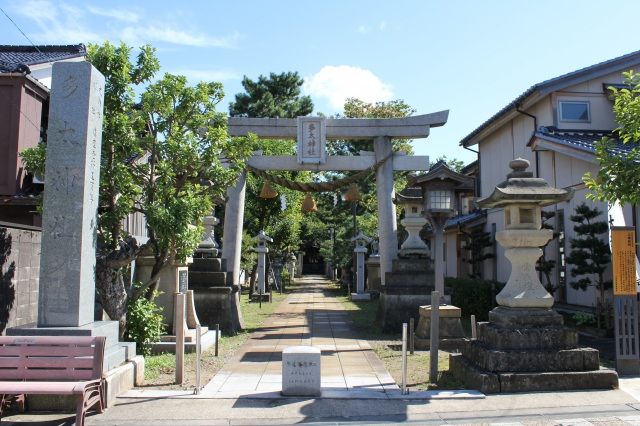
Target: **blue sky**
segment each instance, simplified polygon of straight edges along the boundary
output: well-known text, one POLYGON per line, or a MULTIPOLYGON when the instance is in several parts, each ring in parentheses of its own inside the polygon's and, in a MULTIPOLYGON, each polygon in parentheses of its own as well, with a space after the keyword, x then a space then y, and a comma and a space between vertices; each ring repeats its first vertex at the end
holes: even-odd
MULTIPOLYGON (((71 44, 122 40, 134 46, 149 42, 157 48, 163 71, 185 74, 193 81, 204 80, 222 81, 227 95, 222 110, 227 110, 227 102, 242 89, 240 82, 244 74, 253 79, 271 72, 298 71, 306 80, 305 92, 313 97, 316 112, 332 114, 342 111, 342 100, 349 95, 369 101, 403 99, 420 114, 450 109, 449 121, 445 127, 432 129, 430 138, 413 142, 416 154, 455 157, 471 162, 475 155, 458 147, 459 140, 533 84, 582 67, 640 49, 640 2, 636 1, 441 1, 328 1, 320 2, 284 1, 96 1, 0 0, 0 5, 36 44, 71 44)), ((30 44, 4 16, 0 14, 0 44, 30 44)))

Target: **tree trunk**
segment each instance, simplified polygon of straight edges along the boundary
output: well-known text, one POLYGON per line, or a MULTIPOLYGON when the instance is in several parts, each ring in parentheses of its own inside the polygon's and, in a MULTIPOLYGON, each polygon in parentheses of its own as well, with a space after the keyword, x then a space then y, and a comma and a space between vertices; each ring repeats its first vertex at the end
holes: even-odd
POLYGON ((119 339, 123 340, 126 330, 126 324, 127 302, 128 296, 126 291, 122 272, 122 268, 111 268, 104 259, 98 259, 96 266, 96 285, 101 301, 102 307, 109 317, 111 319, 119 322, 119 339))

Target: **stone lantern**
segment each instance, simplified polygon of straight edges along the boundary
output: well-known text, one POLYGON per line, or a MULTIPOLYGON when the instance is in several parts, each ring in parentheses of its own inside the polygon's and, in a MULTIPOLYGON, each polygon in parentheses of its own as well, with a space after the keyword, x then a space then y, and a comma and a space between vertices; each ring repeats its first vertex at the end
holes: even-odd
POLYGON ((205 258, 213 258, 217 256, 219 251, 219 246, 215 240, 215 234, 214 232, 215 226, 219 224, 219 219, 212 214, 208 215, 203 218, 203 222, 204 230, 201 242, 195 252, 205 258))
POLYGON ((265 233, 262 229, 258 235, 253 238, 257 242, 257 246, 252 249, 257 253, 257 256, 257 294, 254 294, 254 297, 264 297, 266 288, 265 284, 267 279, 266 272, 266 255, 269 251, 267 245, 268 242, 273 242, 273 239, 265 234, 265 233))
POLYGON ((404 209, 404 218, 400 221, 409 235, 402 244, 399 251, 399 257, 409 257, 428 258, 429 250, 427 245, 420 236, 421 231, 428 222, 424 215, 424 208, 422 194, 420 188, 408 188, 397 194, 396 193, 395 202, 404 209))
POLYGON ((484 393, 586 389, 606 389, 618 387, 618 378, 615 371, 599 368, 599 351, 589 348, 579 348, 577 331, 563 327, 563 317, 551 309, 553 298, 542 286, 535 270, 535 263, 542 253, 541 247, 552 238, 552 230, 541 229, 541 207, 569 200, 573 196, 571 191, 550 187, 544 179, 534 178, 532 173, 527 171, 529 161, 517 158, 509 163, 512 172, 508 174, 506 180, 498 185, 490 196, 478 201, 478 205, 484 208, 504 208, 504 229, 496 234, 496 239, 505 249, 505 256, 512 262, 512 272, 506 285, 496 298, 499 306, 489 313, 489 322, 478 323, 477 339, 466 341, 461 354, 452 354, 450 358, 450 370, 469 387, 478 389, 484 393))
POLYGON ((356 271, 356 293, 351 293, 351 299, 355 301, 364 300, 370 300, 370 294, 364 292, 365 272, 365 255, 368 251, 366 245, 373 240, 360 232, 350 240, 355 243, 354 253, 356 254, 356 263, 355 267, 356 271))
POLYGON ((469 193, 473 191, 473 178, 456 172, 449 168, 443 160, 433 166, 427 174, 415 178, 411 185, 422 188, 423 209, 426 217, 431 223, 435 237, 433 250, 434 256, 435 282, 435 290, 439 291, 440 295, 444 296, 444 227, 447 221, 459 211, 458 200, 462 193, 469 193))

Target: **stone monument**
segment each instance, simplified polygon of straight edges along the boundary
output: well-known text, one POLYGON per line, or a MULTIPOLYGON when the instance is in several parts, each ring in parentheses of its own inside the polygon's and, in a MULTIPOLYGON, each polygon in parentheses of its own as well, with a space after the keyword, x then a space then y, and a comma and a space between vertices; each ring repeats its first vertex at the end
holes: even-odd
POLYGON ((103 105, 105 79, 89 62, 58 62, 53 64, 46 160, 45 184, 43 208, 43 224, 37 324, 7 329, 7 335, 106 335, 104 371, 108 370, 135 356, 135 343, 118 343, 118 321, 94 321, 96 249, 103 105))
POLYGON ((351 300, 356 301, 361 301, 370 300, 371 296, 370 293, 365 293, 365 255, 367 252, 366 244, 371 242, 373 240, 360 232, 350 240, 355 243, 354 252, 356 255, 356 292, 351 294, 351 300))
POLYGON ((370 255, 366 262, 367 278, 367 288, 370 294, 379 294, 381 285, 380 268, 380 257, 378 249, 378 244, 377 240, 374 240, 371 245, 372 245, 372 250, 370 255))
POLYGON ((499 184, 491 195, 478 201, 479 206, 485 208, 503 208, 505 229, 496 233, 496 239, 505 249, 505 256, 512 262, 512 272, 506 285, 496 298, 499 306, 489 313, 489 322, 478 323, 477 339, 466 341, 461 354, 452 354, 450 360, 450 370, 469 387, 477 389, 485 393, 607 388, 615 388, 619 384, 616 371, 599 368, 599 351, 589 348, 578 348, 577 332, 564 327, 562 316, 552 310, 553 298, 543 287, 535 270, 535 262, 542 254, 541 247, 552 238, 552 230, 541 229, 541 207, 568 200, 573 196, 571 191, 550 187, 544 179, 534 178, 531 172, 526 171, 529 165, 527 160, 517 159, 510 162, 511 171, 505 181, 499 184))
POLYGON ((283 349, 282 354, 282 394, 286 396, 321 396, 321 349, 311 346, 294 346, 283 349))

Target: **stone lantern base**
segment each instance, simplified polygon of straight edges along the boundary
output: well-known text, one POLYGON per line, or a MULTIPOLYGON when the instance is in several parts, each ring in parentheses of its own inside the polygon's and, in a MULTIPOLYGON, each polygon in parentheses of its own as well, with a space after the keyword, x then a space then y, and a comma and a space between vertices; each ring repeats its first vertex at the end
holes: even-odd
MULTIPOLYGON (((461 309, 452 305, 439 305, 439 348, 444 350, 453 351, 457 351, 464 345, 465 339, 465 335, 461 320, 461 309)), ((419 319, 417 327, 415 331, 415 347, 420 350, 425 350, 430 349, 431 313, 432 308, 431 305, 419 307, 419 319)))
POLYGON ((598 351, 591 348, 578 348, 578 333, 563 326, 563 317, 551 309, 537 308, 514 308, 498 307, 489 313, 489 322, 478 323, 477 339, 466 340, 461 354, 450 354, 450 371, 468 387, 487 393, 589 389, 609 389, 618 387, 618 377, 616 371, 600 368, 598 351))

